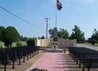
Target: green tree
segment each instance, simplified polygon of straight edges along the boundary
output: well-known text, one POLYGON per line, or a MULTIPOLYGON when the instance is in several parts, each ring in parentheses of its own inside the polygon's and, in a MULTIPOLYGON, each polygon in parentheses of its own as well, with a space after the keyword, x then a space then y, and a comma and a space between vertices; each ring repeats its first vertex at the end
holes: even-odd
POLYGON ((35 38, 29 38, 27 42, 27 45, 30 46, 34 46, 35 44, 35 38))
POLYGON ((53 29, 49 29, 49 31, 50 37, 54 37, 56 35, 56 31, 58 35, 57 28, 55 26, 53 29))
POLYGON ((95 43, 98 43, 98 32, 95 28, 94 31, 90 38, 88 39, 88 43, 89 42, 93 45, 95 45, 95 43))
POLYGON ((60 28, 60 31, 58 31, 58 37, 62 38, 67 39, 69 38, 69 34, 67 30, 60 28))
POLYGON ((20 36, 21 41, 28 41, 29 38, 27 37, 20 36))
POLYGON ((45 39, 45 37, 43 36, 41 36, 41 39, 45 39))
POLYGON ((72 33, 70 37, 70 39, 76 39, 77 41, 77 42, 81 43, 79 42, 84 42, 85 40, 84 34, 76 24, 74 27, 74 29, 72 29, 72 33))
POLYGON ((57 35, 60 39, 61 38, 67 39, 69 36, 69 35, 68 31, 62 28, 59 29, 61 30, 57 30, 57 28, 54 28, 49 30, 50 37, 54 37, 57 31, 57 35))
POLYGON ((1 34, 3 30, 4 30, 6 29, 2 26, 0 26, 0 41, 1 39, 1 34))
POLYGON ((3 43, 4 41, 6 46, 9 46, 13 43, 11 42, 16 42, 20 40, 20 36, 18 32, 14 27, 10 26, 6 28, 6 29, 2 31, 1 36, 1 41, 2 39, 3 43))

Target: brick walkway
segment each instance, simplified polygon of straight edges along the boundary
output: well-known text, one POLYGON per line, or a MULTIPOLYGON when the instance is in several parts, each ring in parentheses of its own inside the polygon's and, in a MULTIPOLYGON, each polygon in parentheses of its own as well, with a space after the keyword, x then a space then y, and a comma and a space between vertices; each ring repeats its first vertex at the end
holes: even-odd
POLYGON ((35 68, 44 69, 50 71, 69 71, 69 67, 68 69, 66 62, 64 62, 65 60, 64 53, 60 52, 45 52, 39 60, 36 60, 38 61, 34 64, 27 70, 25 71, 29 71, 35 68))

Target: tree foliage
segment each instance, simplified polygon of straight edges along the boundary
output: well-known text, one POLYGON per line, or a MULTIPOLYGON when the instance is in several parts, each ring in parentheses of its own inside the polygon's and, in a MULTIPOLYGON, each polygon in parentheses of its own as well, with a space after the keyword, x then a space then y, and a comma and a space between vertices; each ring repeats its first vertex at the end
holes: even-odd
POLYGON ((87 40, 93 45, 98 42, 98 32, 95 28, 94 31, 90 38, 87 40))
POLYGON ((29 38, 27 42, 28 47, 29 46, 33 46, 31 45, 35 46, 35 38, 29 38))
POLYGON ((45 39, 45 37, 43 36, 41 36, 41 39, 45 39))
POLYGON ((76 39, 78 43, 79 42, 84 42, 85 41, 84 34, 76 24, 74 27, 74 29, 72 29, 72 33, 70 37, 72 39, 76 39))
POLYGON ((1 34, 3 30, 4 32, 5 28, 2 26, 0 26, 0 41, 1 39, 1 34))
POLYGON ((57 28, 55 26, 53 29, 49 29, 49 31, 50 37, 54 37, 56 35, 56 31, 58 35, 57 28))
POLYGON ((27 37, 20 36, 20 40, 23 41, 28 41, 29 38, 27 37))
POLYGON ((68 39, 69 38, 69 34, 67 30, 60 28, 60 31, 58 31, 58 36, 61 38, 68 39))
POLYGON ((6 28, 6 29, 1 32, 1 39, 5 44, 7 46, 11 45, 12 42, 16 42, 20 40, 20 36, 18 32, 14 27, 10 26, 6 28))
POLYGON ((54 37, 57 31, 57 35, 60 39, 61 38, 67 39, 69 36, 69 35, 68 31, 62 28, 59 29, 61 30, 57 30, 57 28, 54 28, 49 30, 50 37, 54 37))

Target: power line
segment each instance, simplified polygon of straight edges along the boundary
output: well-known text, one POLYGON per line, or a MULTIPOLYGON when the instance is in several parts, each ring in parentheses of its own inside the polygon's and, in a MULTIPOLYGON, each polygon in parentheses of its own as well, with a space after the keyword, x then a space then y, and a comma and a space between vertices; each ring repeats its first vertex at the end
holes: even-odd
POLYGON ((30 25, 33 25, 37 27, 37 30, 39 26, 37 26, 31 23, 24 19, 20 17, 8 10, 1 6, 0 7, 1 9, 14 16, 24 22, 30 25))

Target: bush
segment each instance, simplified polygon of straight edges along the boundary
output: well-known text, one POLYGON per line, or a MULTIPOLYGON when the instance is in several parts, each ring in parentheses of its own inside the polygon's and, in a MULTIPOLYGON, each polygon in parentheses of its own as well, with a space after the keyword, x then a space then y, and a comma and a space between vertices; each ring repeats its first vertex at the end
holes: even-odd
POLYGON ((27 42, 28 47, 29 46, 33 46, 31 45, 35 46, 35 39, 29 39, 27 42))
POLYGON ((96 41, 98 40, 92 39, 88 41, 93 45, 94 45, 98 42, 96 41))
POLYGON ((26 41, 19 41, 16 43, 17 47, 23 46, 27 46, 27 45, 26 41))
POLYGON ((4 48, 4 43, 0 41, 0 48, 4 48))

